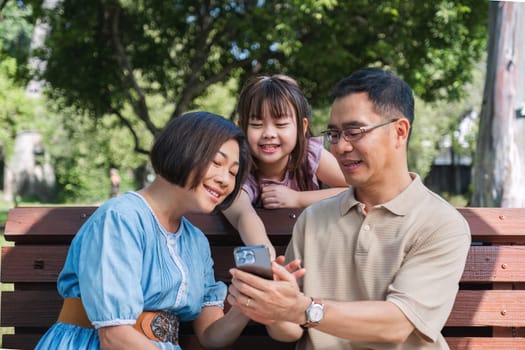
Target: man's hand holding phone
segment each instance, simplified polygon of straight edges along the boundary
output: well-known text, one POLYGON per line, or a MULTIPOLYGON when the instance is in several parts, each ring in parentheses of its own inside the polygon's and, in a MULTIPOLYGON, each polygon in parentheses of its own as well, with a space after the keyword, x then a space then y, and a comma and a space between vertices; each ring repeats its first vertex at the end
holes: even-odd
POLYGON ((284 263, 284 257, 278 257, 275 262, 272 262, 271 268, 273 272, 273 280, 258 277, 252 273, 246 273, 246 268, 240 268, 243 264, 242 260, 239 268, 230 270, 232 277, 232 282, 229 288, 229 294, 227 298, 230 305, 239 307, 243 313, 252 319, 260 323, 267 325, 273 324, 275 320, 285 320, 291 315, 283 315, 282 311, 292 307, 305 297, 298 287, 297 279, 303 277, 305 270, 300 265, 299 259, 284 266, 280 264, 284 263))

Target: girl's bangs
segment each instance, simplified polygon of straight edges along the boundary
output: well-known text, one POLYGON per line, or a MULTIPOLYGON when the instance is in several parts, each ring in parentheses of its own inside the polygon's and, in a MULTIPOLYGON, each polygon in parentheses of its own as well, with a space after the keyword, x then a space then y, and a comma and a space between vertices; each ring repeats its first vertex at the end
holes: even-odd
POLYGON ((271 117, 275 119, 279 119, 290 116, 293 116, 293 108, 289 97, 283 94, 282 92, 266 87, 264 93, 255 94, 252 101, 249 113, 250 119, 254 119, 261 120, 265 112, 270 114, 271 117))

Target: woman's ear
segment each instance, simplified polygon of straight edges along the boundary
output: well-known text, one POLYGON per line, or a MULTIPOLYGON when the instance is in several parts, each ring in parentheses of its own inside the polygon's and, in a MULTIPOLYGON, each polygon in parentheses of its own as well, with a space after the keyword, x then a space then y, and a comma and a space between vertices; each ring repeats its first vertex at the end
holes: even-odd
POLYGON ((303 118, 303 134, 306 136, 307 131, 309 123, 309 120, 307 118, 303 118))

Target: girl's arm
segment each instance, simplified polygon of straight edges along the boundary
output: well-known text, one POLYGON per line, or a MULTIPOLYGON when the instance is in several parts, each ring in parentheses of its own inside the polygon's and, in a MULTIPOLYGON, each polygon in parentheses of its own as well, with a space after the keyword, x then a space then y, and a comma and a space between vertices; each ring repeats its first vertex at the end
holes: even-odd
POLYGON ((347 189, 348 187, 341 169, 337 161, 333 155, 325 149, 322 149, 320 160, 316 175, 319 180, 331 188, 309 191, 299 191, 293 190, 288 187, 281 185, 268 185, 262 188, 261 200, 265 208, 269 209, 284 208, 295 208, 293 207, 303 208, 308 206, 313 203, 323 199, 331 197, 347 189))
POLYGON ((268 209, 287 208, 304 208, 320 200, 331 197, 347 189, 344 187, 339 187, 308 191, 296 191, 284 185, 275 185, 273 184, 265 186, 262 190, 261 198, 264 208, 268 209))
POLYGON ((203 347, 207 349, 223 348, 232 344, 240 335, 250 319, 244 315, 235 307, 231 307, 229 311, 225 314, 221 308, 216 306, 203 307, 198 317, 193 323, 194 331, 203 347))
POLYGON ((247 245, 258 245, 263 244, 269 247, 272 260, 275 258, 275 249, 268 238, 264 224, 253 207, 247 193, 242 189, 239 194, 230 207, 222 212, 224 215, 232 225, 239 233, 244 244, 247 245))

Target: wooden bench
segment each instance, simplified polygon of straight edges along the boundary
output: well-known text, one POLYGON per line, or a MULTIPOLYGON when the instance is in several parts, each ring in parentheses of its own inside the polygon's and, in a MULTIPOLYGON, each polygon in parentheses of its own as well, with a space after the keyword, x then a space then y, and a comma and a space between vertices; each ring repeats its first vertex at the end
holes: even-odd
MULTIPOLYGON (((525 209, 485 208, 461 208, 461 212, 470 224, 473 240, 460 288, 452 313, 443 331, 451 349, 485 350, 490 349, 525 349, 525 209)), ((21 349, 33 349, 39 338, 56 319, 62 301, 56 290, 56 279, 62 267, 71 239, 80 226, 96 208, 92 207, 17 207, 9 211, 5 232, 6 240, 14 242, 14 246, 2 247, 1 282, 14 284, 14 291, 2 291, 0 327, 14 327, 14 334, 3 334, 3 347, 21 349)), ((188 218, 203 230, 209 238, 216 267, 216 278, 228 283, 230 279, 228 269, 233 265, 232 248, 241 244, 236 232, 222 215, 193 215, 188 218)), ((293 209, 259 210, 278 253, 283 253, 300 210, 293 209)), ((294 344, 273 342, 266 334, 264 327, 253 322, 247 327, 233 349, 294 349, 294 344)), ((201 349, 189 326, 184 324, 181 331, 181 344, 185 350, 201 349)))

